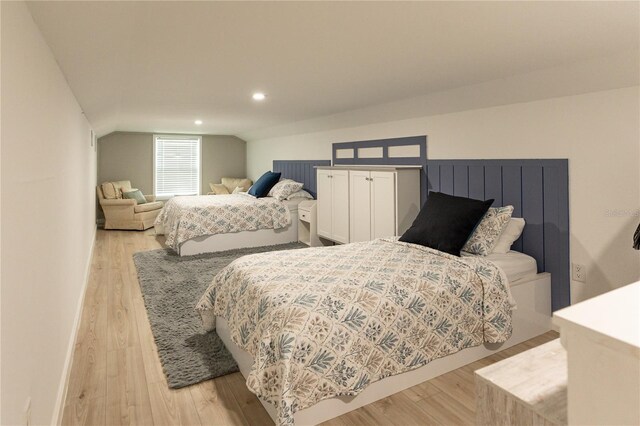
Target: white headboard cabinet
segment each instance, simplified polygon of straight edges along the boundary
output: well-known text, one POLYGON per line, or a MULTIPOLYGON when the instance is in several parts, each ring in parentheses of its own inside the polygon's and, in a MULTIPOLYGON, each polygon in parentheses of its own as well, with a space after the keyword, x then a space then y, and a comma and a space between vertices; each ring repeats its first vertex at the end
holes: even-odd
POLYGON ((402 235, 411 224, 420 210, 420 166, 335 166, 333 167, 317 167, 317 188, 318 236, 340 243, 345 243, 371 240, 376 238, 402 235))

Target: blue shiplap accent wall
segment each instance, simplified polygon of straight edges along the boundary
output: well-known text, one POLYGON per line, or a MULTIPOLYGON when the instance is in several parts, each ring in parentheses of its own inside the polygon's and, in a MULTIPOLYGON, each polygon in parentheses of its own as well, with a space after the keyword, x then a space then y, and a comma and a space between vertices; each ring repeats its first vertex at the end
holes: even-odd
POLYGON ((304 189, 311 193, 316 199, 317 195, 317 176, 315 168, 317 166, 331 166, 331 160, 273 160, 273 171, 282 173, 282 178, 288 178, 305 184, 304 189))
POLYGON ((421 205, 426 201, 427 191, 426 167, 427 153, 427 136, 417 136, 360 141, 332 143, 332 156, 334 165, 418 165, 423 167, 420 172, 421 178, 421 205), (421 148, 419 157, 402 157, 390 158, 388 154, 389 147, 396 146, 406 146, 409 145, 417 145, 421 148), (358 158, 358 148, 373 148, 376 147, 382 147, 382 158, 358 158), (342 149, 353 149, 354 154, 354 158, 337 158, 337 151, 342 149))
POLYGON ((554 311, 570 305, 570 279, 568 159, 515 159, 513 160, 427 160, 427 173, 428 190, 477 199, 495 199, 493 206, 514 205, 513 217, 523 217, 527 223, 522 235, 513 245, 513 249, 534 257, 538 265, 538 272, 551 272, 552 286, 552 307, 554 311))

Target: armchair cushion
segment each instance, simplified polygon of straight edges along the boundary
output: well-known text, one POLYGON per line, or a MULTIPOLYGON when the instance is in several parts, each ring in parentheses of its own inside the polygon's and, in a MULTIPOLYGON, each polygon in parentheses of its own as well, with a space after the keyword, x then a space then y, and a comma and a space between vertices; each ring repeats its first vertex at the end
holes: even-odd
POLYGON ((222 185, 226 187, 229 193, 232 193, 236 187, 242 187, 244 192, 248 191, 251 186, 253 182, 249 179, 243 178, 235 178, 223 177, 221 180, 222 185))
POLYGON ((125 192, 129 192, 132 191, 131 183, 127 180, 122 180, 124 181, 118 181, 112 182, 115 187, 118 194, 118 198, 122 198, 122 194, 125 192))
POLYGON ((150 202, 143 204, 134 206, 134 212, 137 213, 146 212, 160 209, 163 207, 163 203, 159 201, 155 201, 157 202, 150 202))
POLYGON ((117 199, 118 197, 118 192, 113 182, 106 182, 101 185, 102 193, 105 199, 117 199))
POLYGON ((213 194, 218 195, 230 194, 230 192, 227 187, 223 184, 218 184, 210 183, 210 187, 211 189, 213 194))
POLYGON ((147 201, 145 197, 139 189, 132 189, 131 191, 127 192, 123 192, 123 199, 132 199, 136 200, 137 204, 139 205, 147 203, 147 201))

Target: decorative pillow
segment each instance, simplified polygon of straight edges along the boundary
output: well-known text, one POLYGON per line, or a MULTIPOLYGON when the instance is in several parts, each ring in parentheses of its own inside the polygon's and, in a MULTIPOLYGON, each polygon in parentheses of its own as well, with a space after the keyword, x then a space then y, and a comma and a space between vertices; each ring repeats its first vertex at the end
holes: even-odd
POLYGON ((267 196, 272 197, 273 197, 273 192, 276 187, 284 183, 292 181, 291 179, 285 178, 281 178, 270 190, 267 196))
POLYGON ((228 194, 230 193, 228 189, 225 185, 221 184, 218 184, 210 183, 210 187, 212 191, 215 195, 221 195, 228 194))
POLYGON ((286 199, 289 200, 302 198, 303 199, 308 199, 313 200, 314 198, 310 193, 305 190, 300 190, 288 196, 286 199))
POLYGON ((400 241, 422 245, 428 247, 460 257, 460 251, 477 225, 490 207, 494 200, 492 199, 485 201, 453 196, 437 192, 430 192, 424 205, 410 228, 401 236, 400 241))
POLYGON ((246 192, 244 187, 240 186, 238 186, 233 190, 232 194, 236 194, 246 192))
POLYGON ((501 235, 509 222, 514 209, 513 205, 504 207, 490 208, 479 223, 462 249, 462 251, 482 256, 486 256, 491 253, 501 235))
POLYGON ((118 197, 118 191, 113 183, 114 182, 106 182, 101 185, 102 192, 105 199, 117 199, 118 197))
POLYGON ((502 233, 493 249, 492 253, 508 253, 513 243, 519 238, 522 233, 525 226, 525 220, 522 218, 514 218, 512 217, 502 233))
POLYGON ((268 171, 261 176, 249 190, 248 193, 258 198, 264 197, 268 194, 271 189, 279 180, 281 176, 281 172, 274 172, 268 171))
POLYGON ((304 184, 299 182, 294 181, 290 179, 284 179, 279 182, 269 191, 268 196, 271 196, 279 200, 284 200, 290 195, 303 189, 304 184))
POLYGON ((122 193, 124 199, 135 199, 138 205, 147 203, 147 200, 139 189, 136 189, 131 191, 125 192, 122 193))

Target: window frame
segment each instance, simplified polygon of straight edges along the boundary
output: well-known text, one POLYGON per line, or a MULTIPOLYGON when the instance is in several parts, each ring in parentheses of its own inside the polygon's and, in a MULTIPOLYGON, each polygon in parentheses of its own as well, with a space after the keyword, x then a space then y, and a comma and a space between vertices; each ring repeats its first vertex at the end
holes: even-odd
POLYGON ((197 139, 198 143, 198 178, 197 176, 198 186, 197 191, 194 195, 201 195, 202 191, 202 135, 170 134, 153 134, 153 151, 152 160, 153 182, 153 193, 158 200, 167 200, 179 194, 169 195, 162 195, 158 194, 156 176, 157 178, 156 165, 157 143, 158 138, 170 138, 176 140, 188 140, 197 139))

